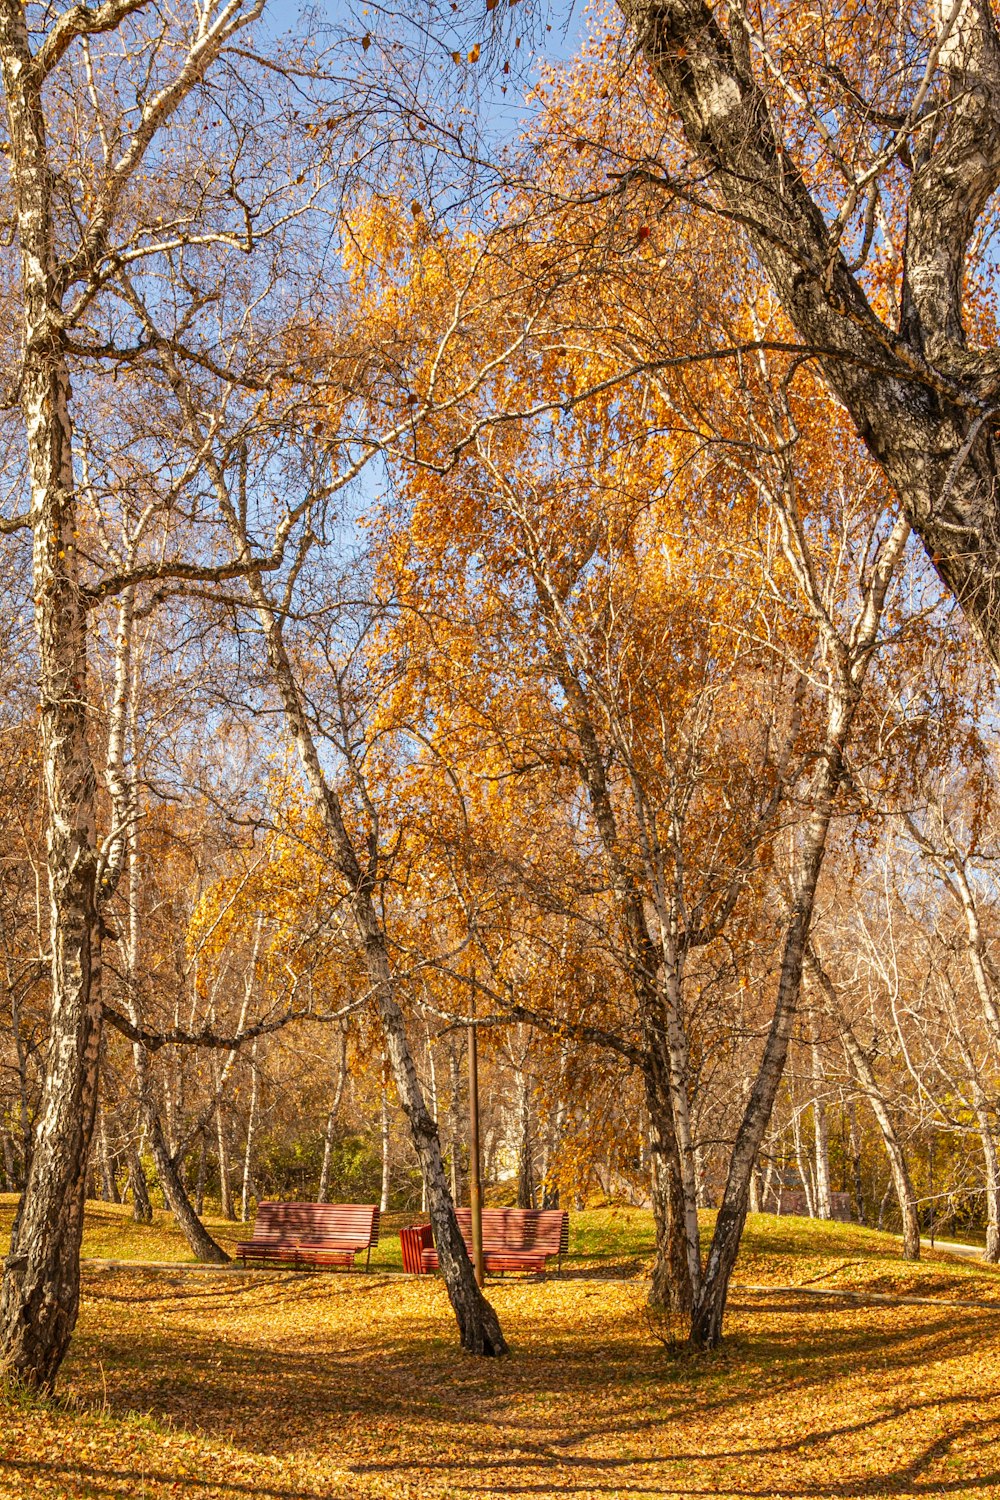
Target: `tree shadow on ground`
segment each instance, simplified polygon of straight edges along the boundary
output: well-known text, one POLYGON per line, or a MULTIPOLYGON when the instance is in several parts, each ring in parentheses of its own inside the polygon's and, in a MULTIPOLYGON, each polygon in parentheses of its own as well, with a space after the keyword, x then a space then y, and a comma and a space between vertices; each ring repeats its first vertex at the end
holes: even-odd
POLYGON ((323 1450, 359 1477, 401 1478, 414 1467, 452 1493, 559 1495, 591 1494, 914 1495, 987 1493, 1000 1476, 984 1466, 1000 1433, 1000 1312, 931 1307, 879 1308, 875 1331, 871 1311, 850 1300, 736 1293, 730 1310, 731 1333, 720 1352, 706 1356, 663 1349, 642 1327, 640 1288, 629 1308, 630 1290, 595 1286, 511 1283, 494 1289, 515 1350, 512 1360, 472 1361, 458 1353, 443 1289, 387 1277, 278 1275, 218 1286, 109 1274, 89 1281, 89 1309, 68 1374, 82 1397, 95 1396, 93 1368, 103 1367, 102 1399, 113 1413, 145 1412, 164 1422, 234 1442, 251 1454, 279 1456, 323 1450), (920 1384, 939 1366, 980 1360, 991 1349, 991 1376, 982 1390, 968 1394, 948 1385, 923 1394, 920 1384), (862 1392, 871 1392, 875 1410, 856 1410, 862 1392), (963 1457, 974 1435, 978 1455, 963 1457))

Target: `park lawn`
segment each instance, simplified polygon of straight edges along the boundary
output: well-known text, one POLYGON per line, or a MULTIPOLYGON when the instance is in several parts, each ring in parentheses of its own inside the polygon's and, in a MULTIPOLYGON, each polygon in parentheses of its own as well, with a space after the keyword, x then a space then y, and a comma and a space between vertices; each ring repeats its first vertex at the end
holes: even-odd
MULTIPOLYGON (((916 1265, 902 1261, 896 1236, 850 1225, 753 1214, 748 1219, 735 1282, 742 1286, 810 1285, 816 1288, 972 1299, 1000 1298, 1000 1271, 972 1262, 962 1262, 924 1246, 923 1259, 916 1265)), ((570 1213, 570 1248, 564 1269, 568 1279, 624 1278, 641 1280, 650 1272, 654 1242, 650 1211, 618 1205, 570 1213)), ((82 1256, 92 1260, 192 1264, 192 1255, 168 1211, 156 1209, 151 1226, 134 1224, 129 1207, 88 1201, 82 1256)), ((372 1253, 373 1269, 402 1271, 398 1228, 423 1217, 413 1213, 383 1214, 380 1244, 372 1253)), ((250 1227, 207 1214, 204 1223, 230 1255, 239 1239, 250 1237, 250 1227)), ((16 1201, 15 1195, 0 1195, 0 1250, 6 1249, 16 1201)), ((702 1215, 703 1240, 706 1245, 715 1217, 711 1211, 702 1215)))
MULTIPOLYGON (((665 1343, 670 1330, 645 1312, 645 1275, 611 1278, 595 1258, 543 1283, 507 1278, 488 1287, 514 1351, 509 1361, 475 1361, 459 1354, 443 1285, 401 1276, 120 1270, 86 1269, 80 1323, 60 1381, 61 1402, 11 1401, 0 1407, 0 1500, 165 1500, 171 1496, 301 1500, 530 1497, 534 1500, 641 1500, 716 1494, 766 1497, 991 1496, 1000 1482, 1000 1303, 997 1272, 941 1258, 919 1267, 903 1267, 892 1238, 849 1226, 759 1217, 750 1222, 722 1350, 699 1357, 665 1343), (864 1285, 931 1297, 929 1304, 864 1301, 864 1285), (793 1289, 818 1277, 820 1286, 856 1285, 856 1297, 819 1298, 793 1289)), ((634 1210, 598 1210, 579 1215, 579 1256, 642 1259, 649 1218, 634 1210)), ((86 1233, 105 1245, 113 1212, 97 1205, 86 1233)), ((169 1245, 169 1232, 157 1224, 131 1245, 169 1245)))
MULTIPOLYGON (((924 1259, 917 1265, 901 1261, 897 1237, 856 1226, 765 1215, 749 1216, 736 1277, 738 1285, 812 1285, 821 1289, 976 1298, 1000 1297, 1000 1272, 973 1262, 961 1262, 924 1247, 924 1259)), ((567 1278, 644 1278, 652 1268, 654 1241, 650 1211, 618 1205, 570 1213, 570 1248, 564 1267, 567 1278)), ((115 1261, 193 1263, 192 1255, 168 1211, 156 1209, 151 1226, 134 1224, 129 1207, 92 1202, 88 1202, 82 1254, 88 1259, 115 1261)), ((380 1243, 372 1253, 372 1268, 402 1271, 398 1230, 423 1216, 412 1213, 383 1214, 380 1243)), ((237 1240, 250 1237, 250 1227, 207 1214, 204 1223, 227 1252, 233 1254, 237 1240)), ((14 1195, 0 1195, 0 1247, 5 1249, 16 1202, 14 1195)), ((706 1244, 714 1221, 714 1213, 702 1214, 703 1239, 706 1244)))

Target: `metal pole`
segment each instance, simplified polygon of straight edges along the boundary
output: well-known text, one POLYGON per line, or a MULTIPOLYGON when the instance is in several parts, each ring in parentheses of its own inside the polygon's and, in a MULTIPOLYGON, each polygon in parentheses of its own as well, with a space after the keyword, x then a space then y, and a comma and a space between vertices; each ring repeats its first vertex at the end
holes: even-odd
MULTIPOLYGON (((477 1029, 473 1021, 468 1030, 469 1099, 470 1113, 470 1148, 469 1181, 474 1270, 477 1283, 481 1288, 484 1284, 484 1264, 482 1238, 482 1208, 481 1191, 477 1029)), ((471 992, 471 1015, 475 1018, 475 993, 474 988, 471 992)))

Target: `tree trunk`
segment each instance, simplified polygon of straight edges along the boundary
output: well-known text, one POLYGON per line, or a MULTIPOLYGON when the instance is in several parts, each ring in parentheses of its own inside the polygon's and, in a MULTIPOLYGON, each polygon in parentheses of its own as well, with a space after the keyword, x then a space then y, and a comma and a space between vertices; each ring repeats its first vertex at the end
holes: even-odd
POLYGON ((17 1184, 15 1160, 13 1149, 9 1134, 4 1130, 0 1135, 0 1142, 2 1142, 3 1163, 6 1191, 17 1191, 17 1184))
MULTIPOLYGON (((449 1193, 436 1123, 427 1108, 418 1079, 402 1009, 398 1003, 386 938, 375 901, 376 871, 362 866, 344 820, 340 798, 327 780, 302 702, 277 617, 258 574, 250 572, 247 582, 262 628, 273 675, 313 798, 331 842, 335 863, 349 890, 353 917, 379 1013, 400 1104, 406 1116, 428 1194, 428 1206, 441 1268, 458 1325, 463 1349, 478 1355, 491 1356, 508 1353, 496 1312, 478 1288, 449 1193)), ((223 474, 211 458, 208 465, 237 550, 248 562, 251 556, 248 539, 230 499, 223 474)))
MULTIPOLYGON (((810 927, 832 816, 844 773, 844 757, 879 632, 887 592, 909 537, 909 524, 901 517, 876 552, 847 642, 828 633, 823 601, 806 592, 819 631, 830 654, 833 675, 826 686, 826 718, 824 740, 809 785, 811 812, 793 856, 790 875, 791 909, 786 927, 775 1007, 762 1058, 732 1151, 726 1185, 692 1319, 692 1341, 699 1346, 713 1346, 720 1340, 726 1299, 748 1207, 750 1177, 762 1145, 784 1069, 791 1032, 799 1002, 810 927)), ((786 556, 796 565, 789 518, 784 514, 786 556)), ((807 581, 811 575, 808 566, 800 576, 807 581)))
POLYGON ((984 1161, 987 1214, 985 1261, 995 1264, 1000 1262, 1000 1162, 988 1098, 981 1081, 981 1073, 958 1026, 959 1020, 952 1003, 951 1009, 955 1040, 967 1073, 984 1161))
POLYGON ((97 784, 88 738, 87 609, 80 582, 69 375, 59 295, 51 193, 54 179, 47 158, 40 74, 33 61, 26 12, 15 0, 2 0, 0 7, 0 54, 9 128, 9 165, 17 222, 24 313, 18 392, 26 430, 33 538, 33 586, 38 653, 42 774, 45 793, 51 983, 48 1060, 31 1163, 0 1290, 0 1359, 10 1379, 51 1391, 75 1325, 79 1303, 79 1263, 89 1154, 97 1104, 102 1015, 97 784))
POLYGON ((222 1217, 227 1220, 234 1220, 234 1211, 228 1134, 226 1128, 223 1101, 220 1093, 215 1105, 217 1153, 220 1187, 221 1211, 222 1217))
MULTIPOLYGON (((890 1167, 891 1181, 899 1204, 902 1220, 904 1257, 916 1261, 920 1255, 920 1234, 917 1204, 903 1149, 882 1092, 879 1087, 870 1060, 858 1041, 839 1003, 835 988, 815 954, 810 952, 810 967, 822 986, 828 1013, 838 1028, 851 1071, 870 1107, 881 1132, 890 1167)), ((882 1213, 880 1209, 879 1228, 882 1221, 882 1213)))
POLYGON ((1000 1161, 998 1157, 996 1139, 984 1100, 982 1106, 977 1100, 976 1113, 984 1159, 986 1188, 987 1218, 985 1260, 993 1264, 1000 1262, 1000 1161))
POLYGON ((773 1182, 775 1171, 773 1152, 767 1157, 761 1190, 762 1212, 770 1212, 768 1205, 770 1200, 773 1196, 773 1182))
POLYGON ((643 1077, 649 1129, 650 1188, 656 1243, 656 1251, 649 1297, 651 1305, 666 1308, 685 1316, 691 1313, 694 1298, 685 1228, 685 1196, 672 1110, 669 1106, 669 1090, 665 1088, 662 1076, 652 1077, 656 1067, 655 1059, 648 1057, 643 1077))
POLYGON ((684 1288, 680 1292, 682 1302, 690 1306, 698 1296, 701 1280, 701 1264, 698 1210, 702 1205, 698 1153, 692 1130, 689 1101, 690 1071, 689 1046, 683 1018, 682 961, 676 951, 665 915, 660 913, 660 947, 662 958, 661 994, 657 992, 655 1012, 650 1035, 660 1050, 666 1045, 667 1057, 666 1071, 683 1194, 683 1233, 685 1238, 690 1296, 684 1288))
POLYGON ((23 1168, 21 1175, 22 1189, 27 1180, 35 1139, 34 1123, 31 1115, 28 1072, 29 1066, 29 1050, 24 1039, 19 1002, 16 989, 11 992, 11 1017, 12 1033, 17 1061, 19 1119, 23 1168))
POLYGON ((518 1183, 517 1206, 523 1209, 535 1208, 534 1149, 531 1125, 531 1097, 530 1080, 524 1064, 516 1071, 518 1122, 518 1183))
POLYGON ((854 1199, 856 1221, 863 1225, 865 1221, 865 1211, 860 1136, 858 1129, 856 1104, 853 1098, 848 1102, 849 1143, 852 1187, 854 1199))
POLYGON ((803 1147, 801 1123, 801 1113, 793 1104, 791 1125, 797 1170, 802 1187, 807 1216, 811 1218, 816 1218, 814 1195, 809 1166, 803 1147))
POLYGON ((147 1106, 146 1126, 159 1183, 166 1201, 187 1243, 198 1261, 213 1264, 227 1264, 230 1258, 216 1242, 202 1224, 191 1203, 166 1143, 159 1114, 147 1106))
POLYGON ((814 1038, 812 1045, 813 1079, 813 1107, 816 1215, 823 1220, 830 1220, 832 1216, 832 1205, 829 1146, 829 1124, 825 1093, 826 1086, 819 1044, 814 1038))
POLYGON ((325 1204, 328 1200, 330 1166, 337 1118, 343 1095, 347 1073, 346 1059, 347 1039, 347 1024, 341 1027, 340 1038, 340 1046, 334 1094, 328 1114, 324 1138, 324 1149, 317 1198, 317 1202, 325 1204))
POLYGON ((195 1193, 195 1212, 200 1217, 204 1212, 204 1201, 207 1171, 207 1135, 204 1129, 199 1133, 198 1160, 195 1193))
MULTIPOLYGON (((136 1041, 131 1048, 141 1122, 147 1135, 158 1179, 164 1198, 192 1252, 199 1261, 218 1264, 228 1263, 229 1258, 204 1227, 191 1204, 165 1138, 150 1079, 148 1057, 142 1044, 136 1041)), ((141 935, 139 896, 140 869, 135 817, 133 817, 125 850, 128 923, 123 939, 126 976, 125 994, 127 1011, 133 1026, 139 1027, 142 1021, 136 978, 139 960, 141 935)), ((152 1218, 140 1165, 137 1159, 133 1187, 143 1181, 142 1193, 152 1218)), ((136 1193, 136 1218, 139 1211, 139 1193, 136 1193)))
MULTIPOLYGON (((434 1119, 438 1121, 438 1094, 436 1069, 433 1044, 429 1025, 425 1020, 425 1045, 428 1068, 428 1077, 430 1097, 430 1111, 434 1119)), ((426 1214, 428 1207, 426 1183, 421 1179, 421 1213, 426 1214)))
POLYGON ((133 1142, 128 1148, 129 1180, 133 1197, 133 1218, 136 1223, 151 1224, 153 1220, 153 1212, 139 1150, 133 1142))
POLYGON ((100 1115, 98 1136, 99 1159, 101 1183, 101 1197, 104 1202, 117 1204, 122 1201, 118 1190, 108 1137, 106 1115, 102 1109, 100 1115))
POLYGON ((259 1105, 259 1070, 257 1061, 258 1051, 258 1039, 254 1038, 251 1055, 251 1091, 244 1158, 241 1201, 241 1220, 246 1224, 249 1220, 249 1208, 253 1182, 252 1165, 259 1105))
POLYGON ((381 1183, 380 1208, 383 1213, 388 1211, 390 1196, 391 1159, 390 1147, 391 1143, 391 1124, 387 1093, 388 1079, 388 1066, 387 1059, 383 1053, 381 1065, 380 1118, 381 1162, 381 1183))
POLYGON ((904 1257, 910 1260, 918 1260, 920 1256, 920 1233, 918 1207, 903 1148, 891 1116, 884 1096, 878 1086, 871 1064, 849 1026, 844 1023, 843 1040, 852 1070, 867 1100, 880 1129, 890 1167, 891 1181, 901 1213, 904 1257))
POLYGON ((651 1295, 659 1304, 686 1311, 696 1299, 701 1273, 693 1147, 688 1119, 686 1051, 680 1014, 679 967, 676 957, 651 939, 640 882, 619 837, 618 822, 604 757, 587 691, 575 673, 561 631, 558 603, 538 577, 535 592, 551 630, 549 647, 554 672, 567 701, 580 756, 579 772, 611 874, 615 907, 623 939, 625 963, 643 1037, 642 1060, 645 1093, 650 1116, 651 1190, 657 1237, 657 1253, 651 1295), (685 1247, 683 1261, 679 1253, 680 1242, 685 1247), (660 1095, 654 1104, 652 1090, 660 1095))
POLYGON ((691 1342, 701 1347, 712 1347, 720 1341, 729 1282, 734 1268, 748 1208, 750 1178, 768 1126, 783 1073, 791 1032, 799 1001, 808 934, 835 799, 843 772, 843 754, 856 706, 856 697, 835 698, 830 705, 826 739, 813 788, 813 807, 792 870, 792 908, 786 930, 774 1012, 757 1073, 733 1147, 722 1204, 719 1210, 700 1291, 692 1316, 691 1342))
MULTIPOLYGON (((952 33, 934 60, 930 98, 943 101, 934 129, 921 131, 906 184, 905 237, 898 328, 881 321, 830 227, 831 205, 810 195, 805 146, 778 134, 787 96, 768 63, 757 56, 748 6, 716 7, 703 0, 617 0, 652 71, 678 114, 697 164, 681 170, 701 173, 731 221, 746 226, 757 259, 805 347, 816 350, 827 383, 848 411, 874 459, 893 486, 934 567, 992 656, 1000 662, 997 461, 995 431, 985 416, 996 382, 996 352, 968 347, 963 301, 965 260, 979 219, 1000 183, 1000 49, 994 6, 979 2, 919 8, 917 26, 930 22, 929 41, 947 25, 952 33)), ((835 171, 836 149, 820 150, 819 191, 826 194, 825 167, 835 171)), ((903 25, 903 47, 926 45, 903 25)), ((774 44, 779 55, 783 44, 780 19, 774 44)))
POLYGON ((461 1094, 461 1070, 459 1052, 460 1043, 453 1034, 449 1038, 449 1078, 450 1086, 449 1109, 450 1165, 451 1192, 455 1204, 462 1202, 463 1189, 461 1159, 462 1139, 461 1094))

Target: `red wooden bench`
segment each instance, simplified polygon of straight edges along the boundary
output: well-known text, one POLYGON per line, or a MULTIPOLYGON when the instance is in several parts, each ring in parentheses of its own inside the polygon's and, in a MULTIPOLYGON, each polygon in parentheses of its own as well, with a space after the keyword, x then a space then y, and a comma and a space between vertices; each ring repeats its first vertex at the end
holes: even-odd
POLYGON ((366 1250, 366 1269, 369 1265, 371 1249, 378 1245, 380 1209, 370 1205, 328 1204, 264 1201, 259 1204, 251 1240, 237 1244, 235 1258, 245 1266, 252 1263, 317 1269, 326 1266, 354 1266, 356 1255, 366 1250))
MULTIPOLYGON (((482 1209, 484 1265, 487 1272, 524 1271, 545 1275, 548 1258, 557 1257, 560 1271, 563 1256, 568 1248, 568 1213, 563 1210, 528 1210, 508 1208, 482 1209)), ((400 1231, 404 1270, 417 1274, 428 1274, 437 1270, 439 1262, 430 1224, 422 1224, 400 1231)), ((471 1209, 459 1208, 456 1212, 461 1233, 471 1256, 472 1252, 471 1209)))

